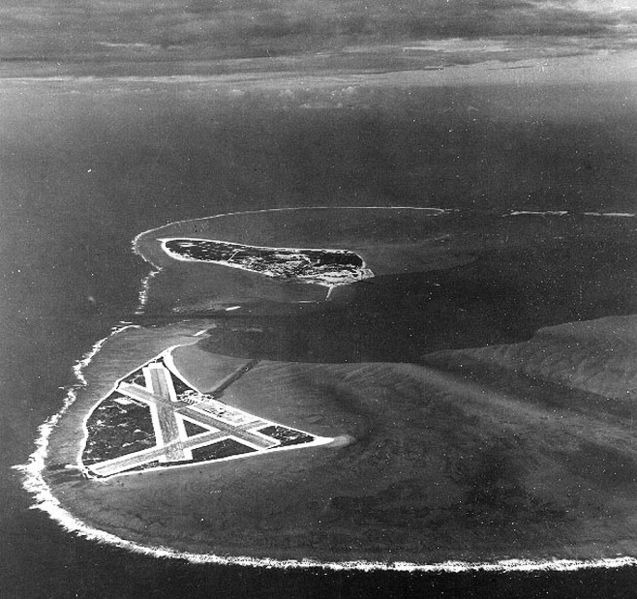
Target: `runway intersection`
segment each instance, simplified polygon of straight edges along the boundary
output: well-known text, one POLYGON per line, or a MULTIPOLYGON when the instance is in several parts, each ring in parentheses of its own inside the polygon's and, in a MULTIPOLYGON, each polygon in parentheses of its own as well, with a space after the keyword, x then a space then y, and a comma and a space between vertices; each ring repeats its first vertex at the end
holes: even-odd
MULTIPOLYGON (((113 400, 125 404, 130 402, 149 408, 155 442, 154 446, 138 450, 135 443, 126 443, 132 451, 128 452, 123 447, 114 449, 120 455, 102 460, 93 458, 83 468, 88 476, 107 477, 135 471, 181 466, 198 462, 250 456, 269 450, 323 444, 332 440, 320 437, 270 421, 236 408, 216 399, 213 392, 203 393, 184 380, 177 371, 168 353, 164 353, 118 382, 113 391, 104 401, 113 400)), ((251 368, 255 363, 248 362, 216 385, 215 390, 225 389, 251 368)), ((93 427, 87 436, 87 447, 91 437, 101 433, 93 427)), ((114 426, 133 428, 134 423, 123 421, 114 426)))

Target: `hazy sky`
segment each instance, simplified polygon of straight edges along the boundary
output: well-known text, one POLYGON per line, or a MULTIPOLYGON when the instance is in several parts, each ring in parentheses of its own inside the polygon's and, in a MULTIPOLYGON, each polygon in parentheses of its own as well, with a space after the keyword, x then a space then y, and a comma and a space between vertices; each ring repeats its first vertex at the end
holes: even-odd
POLYGON ((292 56, 331 52, 362 55, 396 53, 441 62, 440 56, 451 55, 449 62, 475 62, 490 57, 513 60, 530 54, 567 55, 637 47, 637 0, 2 0, 0 11, 0 58, 41 58, 56 60, 110 57, 127 60, 139 60, 163 58, 190 59, 223 57, 292 56))

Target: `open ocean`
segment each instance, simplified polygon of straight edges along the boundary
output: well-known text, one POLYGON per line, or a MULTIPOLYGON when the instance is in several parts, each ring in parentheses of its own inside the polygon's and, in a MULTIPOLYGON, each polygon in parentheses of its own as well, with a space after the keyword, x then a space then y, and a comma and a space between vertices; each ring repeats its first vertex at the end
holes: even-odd
POLYGON ((494 210, 549 210, 633 212, 637 209, 637 96, 632 88, 618 85, 599 87, 397 87, 340 80, 264 85, 245 80, 62 79, 0 81, 0 245, 1 249, 0 422, 0 597, 271 597, 465 596, 621 596, 637 583, 635 569, 515 574, 432 574, 290 571, 196 565, 141 556, 74 537, 38 510, 28 510, 33 500, 21 487, 21 474, 10 467, 28 462, 40 425, 61 408, 67 386, 74 384, 73 365, 118 323, 134 320, 141 280, 149 268, 131 250, 131 240, 140 232, 172 221, 235 211, 278 207, 327 205, 390 205, 494 210))

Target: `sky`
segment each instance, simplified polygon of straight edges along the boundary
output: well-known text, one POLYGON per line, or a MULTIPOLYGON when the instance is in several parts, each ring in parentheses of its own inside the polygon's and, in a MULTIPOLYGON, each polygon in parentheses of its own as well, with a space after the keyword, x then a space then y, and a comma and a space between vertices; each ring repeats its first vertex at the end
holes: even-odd
POLYGON ((515 60, 525 57, 615 52, 637 48, 637 0, 2 0, 0 8, 0 59, 6 61, 22 59, 55 61, 102 60, 114 59, 126 61, 189 60, 325 56, 378 57, 380 62, 393 56, 396 60, 433 65, 459 64, 490 59, 515 60))

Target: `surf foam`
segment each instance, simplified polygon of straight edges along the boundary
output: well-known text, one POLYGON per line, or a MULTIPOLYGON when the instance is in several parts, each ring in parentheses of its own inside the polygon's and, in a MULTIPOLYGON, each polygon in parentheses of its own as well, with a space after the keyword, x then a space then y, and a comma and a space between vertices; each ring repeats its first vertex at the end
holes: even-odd
MULTIPOLYGON (((76 388, 88 385, 83 372, 108 339, 128 328, 138 328, 137 324, 114 327, 108 336, 98 341, 75 365, 73 370, 79 384, 68 389, 61 409, 39 427, 34 452, 30 455, 27 463, 12 467, 23 474, 23 488, 34 496, 34 503, 30 508, 45 512, 66 531, 95 542, 110 545, 142 555, 183 560, 196 564, 226 565, 288 569, 321 569, 333 571, 357 570, 366 572, 385 571, 435 573, 489 572, 494 573, 525 572, 565 572, 586 569, 612 569, 637 566, 637 558, 632 556, 592 559, 506 559, 494 561, 474 562, 450 560, 431 564, 401 561, 387 562, 358 560, 354 561, 323 561, 311 559, 290 559, 284 560, 264 557, 260 558, 247 556, 221 556, 216 554, 187 552, 160 545, 146 545, 121 538, 113 534, 91 527, 64 509, 55 497, 43 477, 51 432, 77 398, 76 388)), ((397 207, 393 209, 432 210, 437 216, 451 211, 437 208, 422 208, 397 207)), ((231 213, 218 215, 214 218, 236 214, 243 214, 290 210, 295 208, 278 209, 231 213)), ((137 241, 141 236, 154 230, 150 229, 138 235, 133 242, 134 251, 139 254, 137 250, 137 241)), ((392 209, 392 207, 365 207, 369 209, 392 209)), ((561 217, 563 211, 549 211, 545 214, 558 213, 561 217)), ((506 216, 518 214, 523 211, 511 211, 506 216)), ((160 269, 154 265, 155 275, 160 269)), ((621 216, 635 216, 632 214, 621 214, 621 216)), ((619 216, 616 212, 608 216, 619 216)))

